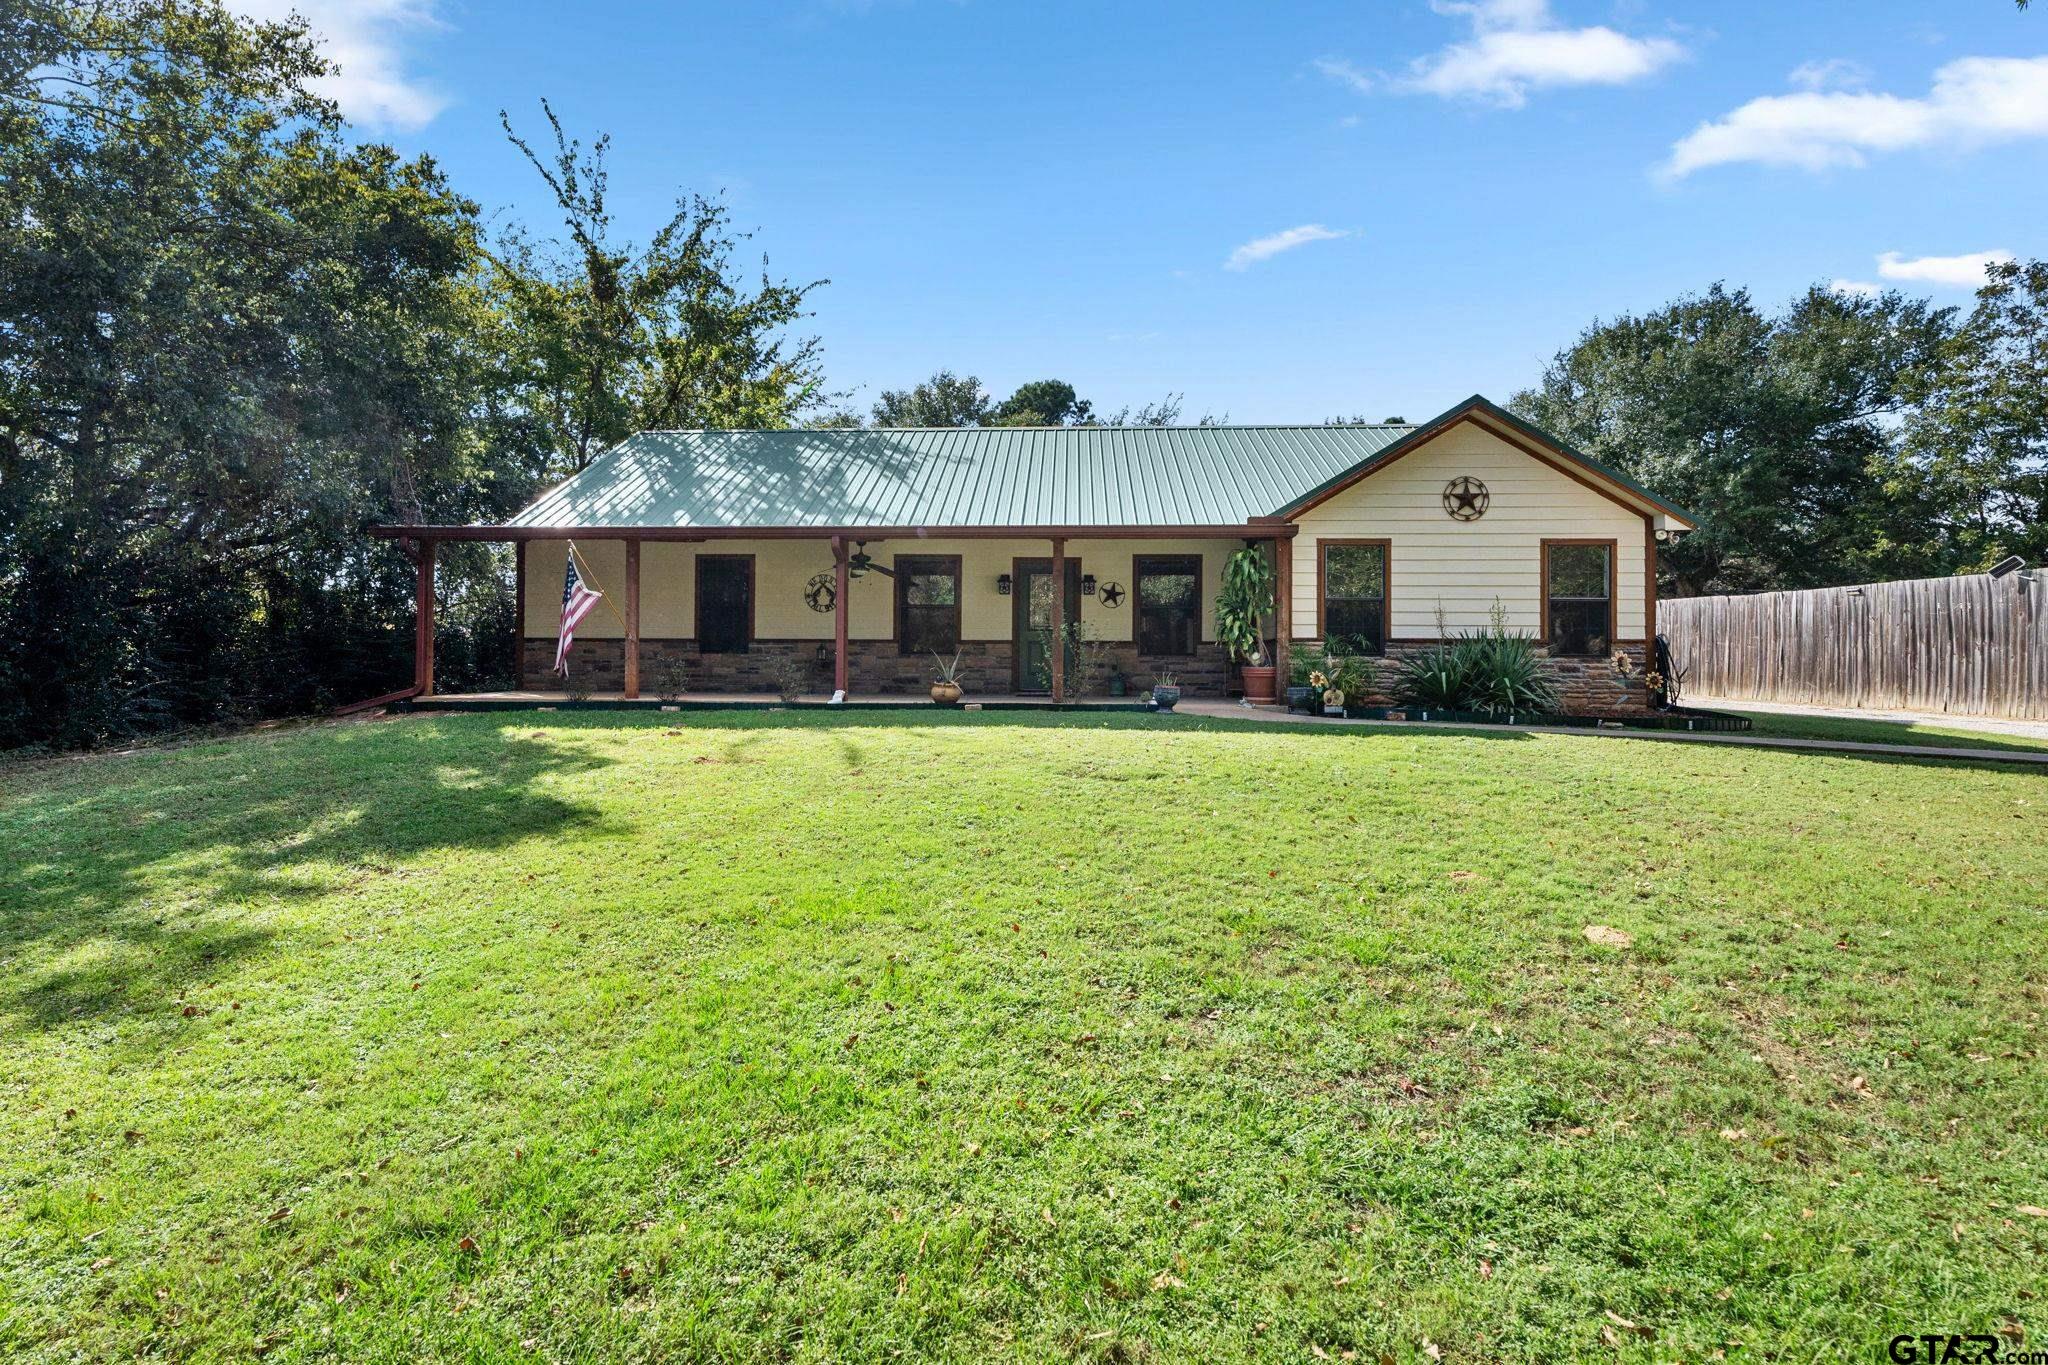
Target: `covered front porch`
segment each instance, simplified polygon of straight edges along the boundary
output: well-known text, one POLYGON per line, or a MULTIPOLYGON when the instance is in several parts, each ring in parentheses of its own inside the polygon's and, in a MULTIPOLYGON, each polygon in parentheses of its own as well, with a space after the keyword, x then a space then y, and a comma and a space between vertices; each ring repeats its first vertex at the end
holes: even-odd
MULTIPOLYGON (((515 690, 468 697, 476 706, 568 704, 579 698, 658 702, 664 697, 760 705, 787 695, 878 704, 925 702, 938 663, 958 659, 966 699, 992 705, 1108 703, 1117 681, 1137 705, 1158 674, 1172 675, 1191 697, 1225 698, 1239 691, 1237 670, 1215 637, 1214 606, 1225 560, 1247 545, 1262 547, 1286 582, 1294 527, 1277 521, 1245 524, 1130 527, 846 528, 806 532, 752 528, 385 527, 376 532, 406 545, 418 574, 414 693, 420 702, 434 698, 434 571, 438 546, 444 541, 507 541, 515 546, 517 640, 513 643, 515 690), (573 553, 581 576, 605 598, 577 629, 566 683, 553 671, 564 567, 573 553)), ((1290 637, 1291 594, 1280 593, 1273 635, 1290 637)))

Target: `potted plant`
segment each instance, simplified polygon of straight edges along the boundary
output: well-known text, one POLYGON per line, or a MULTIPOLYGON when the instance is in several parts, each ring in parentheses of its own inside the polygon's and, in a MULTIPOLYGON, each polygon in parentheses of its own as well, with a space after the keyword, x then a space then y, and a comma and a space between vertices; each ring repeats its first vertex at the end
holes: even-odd
POLYGON ((1241 666, 1245 699, 1254 704, 1270 704, 1275 700, 1276 670, 1267 660, 1263 630, 1265 618, 1275 610, 1275 583, 1273 571, 1262 549, 1247 547, 1234 552, 1226 562, 1216 610, 1218 640, 1241 666))
POLYGON ((1167 672, 1162 672, 1155 675, 1151 696, 1152 708, 1161 711, 1172 711, 1181 697, 1181 689, 1175 675, 1167 672))
POLYGON ((959 680, 961 652, 957 651, 949 663, 934 652, 933 657, 937 666, 937 676, 930 687, 930 694, 934 703, 947 706, 958 705, 964 692, 959 680))
POLYGON ((1112 697, 1124 697, 1128 695, 1128 681, 1121 668, 1117 667, 1112 670, 1108 683, 1108 694, 1112 697))

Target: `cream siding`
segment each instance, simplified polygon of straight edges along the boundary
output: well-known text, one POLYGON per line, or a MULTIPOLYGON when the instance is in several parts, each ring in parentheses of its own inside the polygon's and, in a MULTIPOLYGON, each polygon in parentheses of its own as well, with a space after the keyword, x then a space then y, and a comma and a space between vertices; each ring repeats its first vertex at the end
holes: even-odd
POLYGON ((1323 539, 1384 539, 1390 541, 1391 638, 1434 638, 1438 607, 1451 631, 1485 627, 1496 599, 1505 608, 1508 627, 1534 634, 1541 629, 1541 542, 1547 539, 1613 539, 1616 543, 1616 640, 1640 641, 1644 634, 1645 521, 1642 516, 1517 449, 1469 420, 1459 424, 1295 518, 1301 529, 1293 547, 1293 629, 1298 639, 1319 637, 1318 546, 1323 539), (1444 486, 1458 476, 1473 476, 1486 484, 1491 501, 1477 522, 1453 521, 1441 505, 1444 486))
MULTIPOLYGON (((803 596, 810 577, 834 568, 827 539, 721 540, 701 542, 642 541, 641 638, 691 638, 694 634, 694 568, 697 555, 753 555, 755 562, 755 639, 830 640, 834 634, 834 614, 811 611, 803 596)), ((1135 618, 1133 560, 1140 555, 1200 555, 1203 561, 1202 639, 1214 641, 1214 605, 1225 560, 1242 541, 1122 540, 1069 540, 1066 553, 1101 584, 1120 582, 1128 596, 1118 608, 1105 608, 1099 595, 1081 598, 1081 620, 1106 641, 1131 641, 1135 618)), ((1012 635, 1013 597, 1000 595, 995 580, 1021 558, 1050 559, 1051 545, 1045 540, 936 539, 871 542, 867 548, 877 561, 893 566, 897 555, 958 555, 961 559, 963 640, 1009 640, 1012 635)), ((559 620, 566 547, 560 540, 528 542, 525 635, 536 638, 553 637, 559 620)), ((884 640, 894 638, 893 579, 872 573, 850 583, 849 636, 858 640, 884 640)), ((624 615, 625 557, 623 541, 591 539, 576 542, 594 580, 624 615)), ((580 638, 619 639, 625 634, 618 617, 600 603, 577 630, 580 638)))

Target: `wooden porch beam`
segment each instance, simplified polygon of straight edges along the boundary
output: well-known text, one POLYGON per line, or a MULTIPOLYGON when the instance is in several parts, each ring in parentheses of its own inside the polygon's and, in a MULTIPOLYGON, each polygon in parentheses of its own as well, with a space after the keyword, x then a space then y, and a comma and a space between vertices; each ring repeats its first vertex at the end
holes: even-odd
POLYGON ((527 546, 525 542, 515 543, 515 627, 513 639, 515 688, 525 690, 524 650, 525 612, 525 599, 527 568, 527 546))
POLYGON ((435 630, 435 595, 434 572, 437 541, 423 537, 419 542, 417 561, 415 662, 415 684, 418 696, 433 696, 435 630))
POLYGON ((1056 704, 1065 701, 1064 638, 1064 602, 1067 577, 1065 551, 1066 543, 1063 538, 1053 538, 1052 543, 1052 569, 1050 665, 1052 701, 1056 704))
POLYGON ((732 526, 698 527, 629 526, 521 527, 498 525, 466 526, 376 526, 369 529, 371 537, 400 540, 428 535, 437 540, 511 542, 574 539, 616 539, 631 535, 647 541, 694 542, 734 539, 766 540, 793 539, 814 540, 835 535, 866 542, 930 539, 1285 539, 1298 534, 1299 527, 1290 522, 1255 519, 1247 523, 1164 525, 1090 525, 803 527, 776 526, 758 527, 732 526))
POLYGON ((1291 539, 1278 539, 1274 542, 1277 640, 1275 666, 1281 670, 1281 686, 1286 686, 1287 653, 1293 642, 1292 602, 1293 594, 1293 560, 1291 539))
POLYGON ((640 691, 640 588, 641 542, 636 538, 627 538, 625 542, 625 620, 623 695, 627 700, 638 699, 640 691))
POLYGON ((847 654, 849 614, 849 556, 846 537, 834 536, 831 540, 834 562, 835 585, 834 606, 834 637, 835 641, 834 690, 842 694, 849 689, 849 671, 847 654))

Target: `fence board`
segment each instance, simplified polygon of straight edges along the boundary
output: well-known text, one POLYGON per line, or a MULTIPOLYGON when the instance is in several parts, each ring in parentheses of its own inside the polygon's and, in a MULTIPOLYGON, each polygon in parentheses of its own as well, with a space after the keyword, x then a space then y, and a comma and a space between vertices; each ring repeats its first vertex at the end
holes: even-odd
POLYGON ((1845 588, 1667 600, 1658 604, 1658 620, 1689 693, 1733 699, 2048 719, 2048 572, 2034 582, 1977 575, 1871 584, 1845 588))

